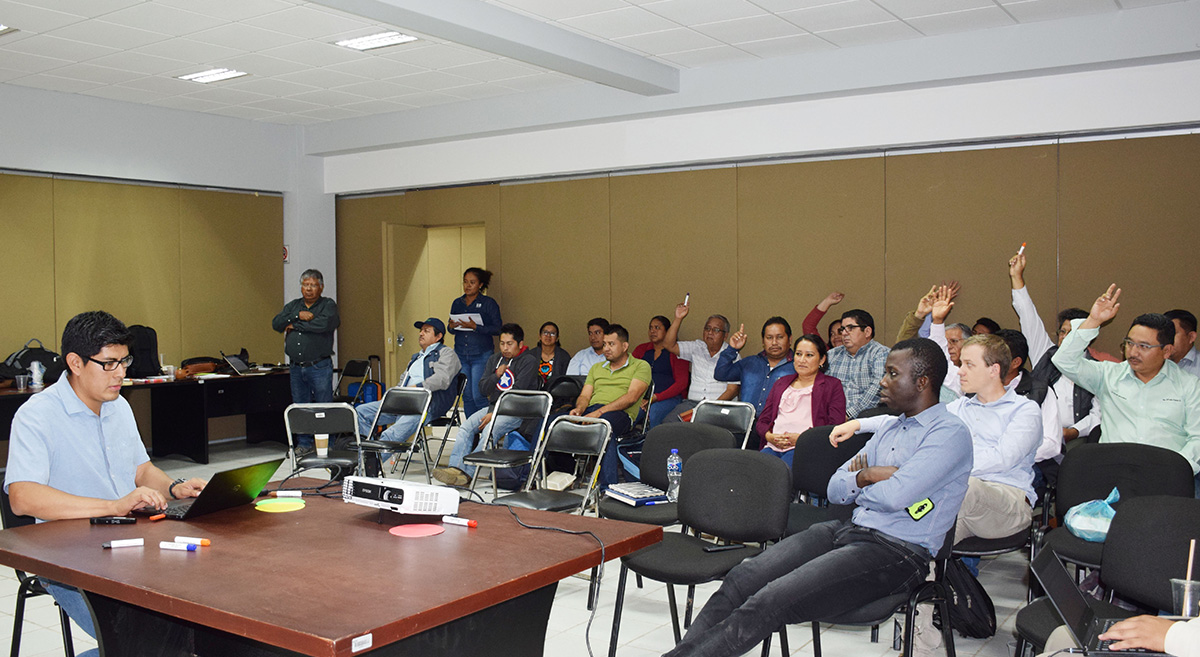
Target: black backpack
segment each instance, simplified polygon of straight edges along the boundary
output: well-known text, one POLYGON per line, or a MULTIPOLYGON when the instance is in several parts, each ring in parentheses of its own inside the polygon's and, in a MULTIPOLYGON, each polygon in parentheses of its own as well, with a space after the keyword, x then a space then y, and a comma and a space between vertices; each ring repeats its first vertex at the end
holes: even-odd
POLYGON ((59 354, 46 349, 40 340, 35 338, 28 341, 23 348, 9 355, 0 370, 12 376, 27 373, 33 362, 37 361, 41 363, 45 369, 43 381, 46 385, 54 383, 66 369, 65 363, 59 354), (36 342, 37 347, 30 347, 36 342))
POLYGON ((966 638, 991 638, 996 632, 996 619, 994 605, 987 593, 979 582, 958 557, 947 560, 944 579, 944 583, 949 598, 948 603, 953 628, 966 638))
POLYGON ((126 376, 130 378, 145 378, 159 374, 161 370, 156 333, 155 329, 142 325, 127 326, 132 336, 131 353, 134 359, 132 363, 126 370, 126 376))

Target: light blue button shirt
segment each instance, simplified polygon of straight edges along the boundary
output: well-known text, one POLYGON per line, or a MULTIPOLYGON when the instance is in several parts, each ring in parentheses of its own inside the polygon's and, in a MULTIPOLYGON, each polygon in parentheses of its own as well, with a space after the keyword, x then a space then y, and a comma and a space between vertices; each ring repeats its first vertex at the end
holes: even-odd
POLYGON ((402 385, 408 387, 421 387, 424 381, 425 375, 425 358, 442 343, 435 343, 419 352, 417 356, 410 365, 402 381, 402 385))
POLYGON ((54 384, 34 395, 19 408, 12 422, 8 461, 4 486, 5 493, 13 482, 36 482, 73 495, 103 499, 117 499, 136 489, 136 468, 149 460, 129 404, 123 397, 103 403, 99 417, 80 400, 69 383, 68 376, 63 376, 54 384))

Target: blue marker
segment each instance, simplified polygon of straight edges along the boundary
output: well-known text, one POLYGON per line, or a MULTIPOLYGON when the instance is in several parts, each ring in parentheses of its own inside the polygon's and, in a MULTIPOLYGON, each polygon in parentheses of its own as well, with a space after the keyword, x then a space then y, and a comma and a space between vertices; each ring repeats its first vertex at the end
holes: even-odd
POLYGON ((194 544, 189 544, 177 542, 163 541, 160 544, 160 549, 186 551, 197 551, 198 546, 194 544))

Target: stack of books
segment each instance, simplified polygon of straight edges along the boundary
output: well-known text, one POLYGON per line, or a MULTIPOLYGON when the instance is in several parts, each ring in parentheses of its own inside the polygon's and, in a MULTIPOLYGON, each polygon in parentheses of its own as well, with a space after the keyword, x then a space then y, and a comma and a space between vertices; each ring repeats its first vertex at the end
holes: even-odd
POLYGON ((649 505, 663 504, 669 502, 666 493, 662 490, 650 485, 638 482, 613 484, 606 489, 606 495, 613 499, 635 507, 649 505))

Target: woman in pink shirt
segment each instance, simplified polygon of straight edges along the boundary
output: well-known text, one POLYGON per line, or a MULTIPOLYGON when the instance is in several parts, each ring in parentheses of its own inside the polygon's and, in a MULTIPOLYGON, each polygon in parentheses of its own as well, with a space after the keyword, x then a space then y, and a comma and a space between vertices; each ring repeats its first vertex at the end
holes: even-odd
POLYGON ((779 456, 791 468, 796 440, 801 433, 815 426, 836 425, 846 421, 846 402, 842 384, 838 379, 824 374, 827 364, 827 347, 819 335, 805 334, 796 340, 793 351, 796 374, 783 377, 775 383, 755 427, 757 434, 763 439, 760 445, 763 453, 779 456))

